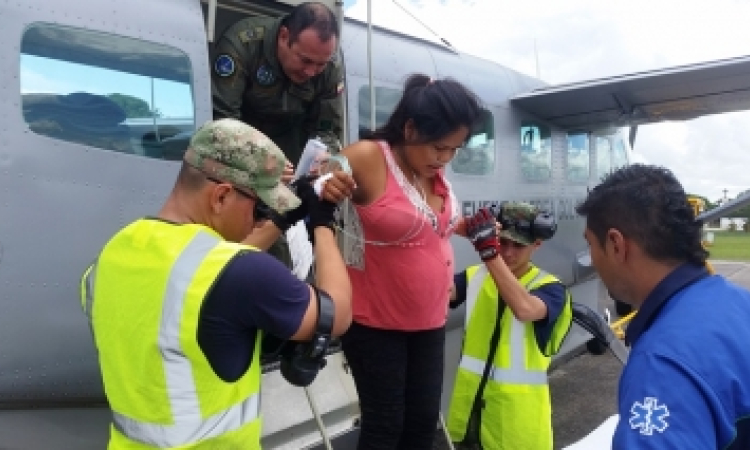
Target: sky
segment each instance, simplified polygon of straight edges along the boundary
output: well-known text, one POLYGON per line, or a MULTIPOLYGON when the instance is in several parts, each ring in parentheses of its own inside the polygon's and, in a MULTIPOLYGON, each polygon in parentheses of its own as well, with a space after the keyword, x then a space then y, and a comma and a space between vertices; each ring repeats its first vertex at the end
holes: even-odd
POLYGON ((163 118, 193 118, 192 92, 188 84, 138 75, 112 70, 24 54, 21 58, 21 93, 53 93, 61 95, 84 91, 89 93, 103 95, 118 93, 133 96, 141 99, 160 112, 163 118), (151 91, 153 81, 153 106, 151 91))
MULTIPOLYGON (((750 55, 750 1, 742 0, 609 0, 397 0, 400 5, 461 51, 487 59, 529 75, 536 76, 553 85, 733 57, 750 55)), ((639 126, 634 148, 638 160, 670 168, 681 181, 687 192, 704 196, 713 202, 727 195, 730 199, 750 188, 750 112, 737 112, 705 117, 684 122, 669 122, 639 126)), ((372 15, 374 24, 432 40, 434 36, 391 0, 372 0, 372 15)), ((363 20, 367 19, 367 0, 345 0, 346 16, 363 20)))

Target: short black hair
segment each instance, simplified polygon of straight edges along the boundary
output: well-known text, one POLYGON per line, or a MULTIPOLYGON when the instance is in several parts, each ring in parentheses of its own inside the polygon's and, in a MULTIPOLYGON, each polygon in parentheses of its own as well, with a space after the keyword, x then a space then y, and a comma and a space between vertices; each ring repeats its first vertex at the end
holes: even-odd
POLYGON ((583 203, 576 207, 576 211, 587 218, 587 227, 603 246, 609 229, 617 229, 625 236, 637 242, 649 256, 658 261, 666 261, 673 260, 703 265, 710 254, 702 247, 702 221, 696 220, 693 209, 681 184, 670 170, 659 166, 636 164, 619 169, 607 175, 602 182, 591 190, 583 203))
POLYGON ((433 142, 464 126, 470 131, 475 128, 482 115, 482 109, 476 95, 460 83, 450 78, 435 80, 424 74, 413 74, 406 80, 402 96, 391 115, 383 126, 373 131, 363 133, 364 139, 383 140, 392 146, 402 144, 406 141, 404 133, 405 126, 408 120, 412 120, 422 142, 433 142))
POLYGON ((289 45, 297 41, 301 32, 309 28, 313 28, 316 32, 319 39, 323 42, 327 42, 333 37, 339 38, 339 31, 336 17, 333 13, 326 5, 316 2, 309 2, 299 4, 287 15, 282 20, 281 25, 287 28, 289 32, 289 45))
POLYGON ((188 191, 193 192, 202 188, 207 181, 206 174, 195 168, 185 161, 183 160, 178 174, 176 184, 184 188, 188 191))

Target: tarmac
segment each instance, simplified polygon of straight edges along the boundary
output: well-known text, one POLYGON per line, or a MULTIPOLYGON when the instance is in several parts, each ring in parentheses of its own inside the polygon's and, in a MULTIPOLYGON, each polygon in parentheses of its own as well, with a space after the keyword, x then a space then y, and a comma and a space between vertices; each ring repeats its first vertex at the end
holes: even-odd
MULTIPOLYGON (((622 367, 619 361, 609 352, 599 356, 594 356, 585 352, 554 369, 549 375, 552 400, 554 440, 554 450, 560 450, 579 441, 616 413, 617 388, 622 367)), ((742 262, 710 261, 715 271, 740 286, 750 289, 750 263, 742 262)), ((613 322, 617 317, 612 301, 608 300, 599 305, 602 309, 607 307, 611 312, 613 322)), ((448 446, 440 436, 434 450, 447 450, 448 446)))

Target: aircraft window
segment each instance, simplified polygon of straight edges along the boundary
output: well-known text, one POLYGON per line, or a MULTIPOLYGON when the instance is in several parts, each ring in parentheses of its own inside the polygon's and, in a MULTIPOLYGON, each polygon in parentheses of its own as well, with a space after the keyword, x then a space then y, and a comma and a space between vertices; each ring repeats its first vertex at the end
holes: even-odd
POLYGON ((622 136, 616 136, 613 149, 613 169, 615 169, 628 165, 627 148, 622 136))
POLYGON ((484 110, 482 119, 480 120, 476 129, 472 130, 472 134, 469 138, 466 145, 459 149, 451 163, 451 167, 453 172, 461 174, 480 175, 486 175, 494 172, 495 162, 495 146, 493 116, 490 111, 484 110))
POLYGON ((582 132, 570 133, 567 136, 568 147, 567 156, 567 180, 573 182, 588 182, 590 175, 590 161, 589 138, 588 133, 582 132))
POLYGON ((599 181, 605 176, 610 173, 612 169, 611 146, 610 139, 607 137, 596 137, 597 177, 599 181))
POLYGON ((190 61, 182 51, 163 45, 104 33, 49 24, 34 24, 26 30, 21 43, 21 90, 23 115, 31 131, 54 138, 108 150, 170 160, 181 160, 195 126, 190 61))
POLYGON ((551 178, 552 161, 551 142, 551 137, 550 128, 533 124, 523 124, 521 128, 521 170, 525 179, 531 181, 545 181, 551 178))
MULTIPOLYGON (((376 124, 376 128, 384 125, 386 121, 394 110, 402 94, 402 90, 387 87, 375 86, 376 124)), ((359 109, 359 136, 361 140, 363 133, 370 130, 370 120, 371 116, 370 105, 370 92, 369 85, 365 85, 360 88, 358 97, 359 109)))

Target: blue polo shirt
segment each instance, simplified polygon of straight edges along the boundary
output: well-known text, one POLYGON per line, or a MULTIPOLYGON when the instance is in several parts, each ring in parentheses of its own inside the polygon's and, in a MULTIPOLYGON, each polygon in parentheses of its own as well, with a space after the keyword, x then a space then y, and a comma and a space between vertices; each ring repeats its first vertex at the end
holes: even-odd
POLYGON ((683 264, 662 280, 646 299, 628 328, 626 339, 632 346, 630 357, 620 379, 618 405, 620 420, 614 435, 613 450, 638 449, 727 449, 731 450, 750 449, 750 292, 735 285, 718 275, 711 275, 701 266, 683 264))

